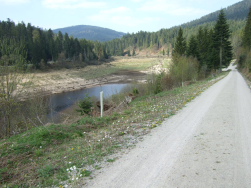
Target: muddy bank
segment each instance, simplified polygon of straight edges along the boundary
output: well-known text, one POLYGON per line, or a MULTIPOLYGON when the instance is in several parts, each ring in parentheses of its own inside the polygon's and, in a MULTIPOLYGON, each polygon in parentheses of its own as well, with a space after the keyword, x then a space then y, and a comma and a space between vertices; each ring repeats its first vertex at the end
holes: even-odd
POLYGON ((119 59, 114 62, 110 63, 106 63, 101 65, 95 66, 88 66, 84 68, 76 69, 68 69, 54 70, 47 72, 41 72, 27 75, 27 76, 20 85, 19 89, 23 89, 29 93, 39 93, 43 95, 48 95, 57 93, 61 93, 93 87, 106 84, 121 83, 139 83, 146 82, 150 74, 166 71, 166 66, 169 62, 168 60, 152 58, 144 59, 140 59, 119 59))
MULTIPOLYGON (((49 79, 45 80, 40 80, 39 84, 31 87, 27 90, 31 93, 39 93, 41 92, 47 95, 66 92, 71 91, 94 87, 97 86, 107 84, 119 83, 123 83, 146 82, 147 78, 147 74, 145 73, 134 71, 128 71, 124 70, 126 71, 120 71, 114 74, 101 78, 88 80, 83 78, 68 78, 56 80, 49 79)), ((45 73, 41 76, 45 78, 46 78, 49 73, 45 73)), ((40 75, 36 75, 36 79, 39 79, 40 75)), ((60 75, 62 76, 64 73, 63 71, 60 75)))

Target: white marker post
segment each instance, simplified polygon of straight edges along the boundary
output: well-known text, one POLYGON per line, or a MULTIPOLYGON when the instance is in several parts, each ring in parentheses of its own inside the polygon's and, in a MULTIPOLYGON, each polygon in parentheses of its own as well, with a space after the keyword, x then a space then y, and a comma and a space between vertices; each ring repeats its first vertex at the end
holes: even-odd
POLYGON ((101 113, 101 117, 103 117, 103 113, 104 109, 103 110, 104 105, 103 102, 104 94, 102 90, 100 93, 100 105, 101 113))

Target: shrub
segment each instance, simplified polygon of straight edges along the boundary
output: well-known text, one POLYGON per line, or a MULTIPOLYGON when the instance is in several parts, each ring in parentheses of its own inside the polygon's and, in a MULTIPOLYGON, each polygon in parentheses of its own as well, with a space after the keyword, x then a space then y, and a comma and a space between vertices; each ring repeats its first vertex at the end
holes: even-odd
POLYGON ((163 85, 163 81, 164 73, 160 73, 162 74, 157 75, 156 80, 154 86, 155 84, 154 93, 155 94, 157 94, 163 91, 164 90, 163 85))
POLYGON ((139 91, 136 87, 135 89, 134 87, 133 92, 134 95, 138 95, 139 93, 139 91))
POLYGON ((92 97, 88 97, 84 98, 84 99, 80 101, 78 105, 80 109, 78 110, 76 110, 82 114, 80 115, 88 114, 86 115, 90 115, 91 112, 93 107, 94 106, 92 101, 91 98, 92 97))
POLYGON ((185 81, 193 81, 197 80, 198 76, 199 65, 198 61, 194 58, 182 56, 179 56, 173 59, 173 64, 171 65, 169 74, 175 85, 180 86, 182 86, 183 85, 185 81))
POLYGON ((238 59, 237 58, 238 66, 242 71, 247 78, 250 79, 251 79, 251 73, 250 75, 251 71, 251 50, 249 49, 240 48, 237 55, 238 59))

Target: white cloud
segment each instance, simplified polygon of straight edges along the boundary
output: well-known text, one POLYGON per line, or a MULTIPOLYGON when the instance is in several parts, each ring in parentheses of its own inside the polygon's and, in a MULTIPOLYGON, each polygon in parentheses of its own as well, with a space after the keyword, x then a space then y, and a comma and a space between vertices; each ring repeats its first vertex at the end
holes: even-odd
POLYGON ((151 0, 146 2, 145 2, 142 7, 139 8, 140 11, 144 11, 153 12, 153 11, 166 14, 177 16, 195 15, 200 14, 204 14, 208 13, 208 12, 202 9, 197 8, 193 8, 185 5, 184 1, 176 0, 177 1, 167 0, 151 0))
POLYGON ((86 8, 98 8, 103 7, 107 4, 104 2, 95 1, 81 0, 43 0, 43 2, 42 2, 45 7, 53 9, 69 9, 86 8))
POLYGON ((140 18, 136 18, 131 16, 113 16, 111 19, 111 20, 114 24, 119 25, 130 27, 134 27, 146 24, 150 24, 150 26, 153 22, 158 21, 159 21, 159 18, 146 17, 141 19, 140 18))
POLYGON ((161 11, 161 12, 170 10, 176 7, 175 3, 166 1, 164 0, 150 0, 152 1, 148 1, 144 3, 142 7, 139 8, 139 10, 146 11, 161 11))
POLYGON ((0 3, 9 4, 13 5, 20 4, 24 4, 30 2, 30 0, 0 0, 0 3))
POLYGON ((89 17, 90 20, 95 21, 110 21, 108 22, 120 19, 127 20, 128 20, 132 12, 132 10, 126 7, 122 6, 116 8, 104 10, 101 11, 97 14, 90 16, 89 17))
MULTIPOLYGON (((88 17, 91 23, 95 23, 101 25, 98 23, 107 23, 110 25, 116 26, 117 28, 125 28, 127 29, 127 31, 131 31, 135 30, 136 27, 143 28, 147 25, 153 25, 160 21, 162 19, 157 17, 156 17, 145 14, 142 15, 132 8, 124 7, 126 6, 120 6, 122 7, 118 7, 110 9, 103 10, 96 14, 94 14, 88 17)), ((124 29, 124 33, 125 31, 125 29, 124 29)))
POLYGON ((101 11, 101 14, 122 14, 131 12, 131 9, 130 9, 126 7, 121 6, 121 7, 110 9, 106 9, 108 10, 101 11))
POLYGON ((136 3, 143 2, 145 0, 131 0, 131 1, 136 3))
POLYGON ((139 27, 141 24, 141 27, 147 24, 148 25, 150 25, 159 21, 160 21, 160 18, 156 17, 150 17, 138 18, 132 15, 114 14, 104 14, 100 13, 102 14, 98 14, 91 16, 89 16, 89 19, 93 22, 105 23, 109 22, 109 24, 114 25, 115 25, 118 27, 120 26, 127 27, 128 30, 133 30, 134 27, 139 27))

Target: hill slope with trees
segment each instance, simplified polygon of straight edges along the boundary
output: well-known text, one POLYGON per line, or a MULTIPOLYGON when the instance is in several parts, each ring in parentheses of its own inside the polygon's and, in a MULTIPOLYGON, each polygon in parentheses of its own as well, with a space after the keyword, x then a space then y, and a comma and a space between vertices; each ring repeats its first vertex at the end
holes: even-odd
MULTIPOLYGON (((247 18, 249 11, 250 6, 251 8, 251 0, 244 0, 228 7, 223 9, 226 15, 226 18, 230 20, 242 20, 247 18)), ((191 27, 207 23, 213 22, 217 20, 219 13, 220 15, 220 10, 214 12, 204 16, 199 19, 197 19, 187 23, 180 25, 183 27, 191 27)))
MULTIPOLYGON (((188 41, 191 36, 196 33, 202 28, 213 29, 215 25, 220 12, 220 10, 213 13, 207 15, 197 20, 168 29, 162 29, 156 32, 148 32, 140 31, 136 33, 128 34, 124 36, 120 39, 116 39, 112 41, 107 42, 106 45, 107 53, 111 55, 123 55, 127 54, 132 56, 143 49, 147 49, 151 51, 159 52, 159 54, 171 55, 174 47, 175 39, 178 34, 179 28, 182 27, 183 31, 184 38, 188 41)), ((230 28, 229 28, 231 35, 230 41, 232 42, 235 54, 241 42, 241 33, 245 25, 245 20, 248 14, 251 4, 251 0, 244 0, 224 9, 223 10, 226 16, 230 28)))
POLYGON ((83 64, 84 65, 88 64, 92 60, 102 60, 106 58, 105 49, 103 44, 99 42, 90 41, 85 39, 79 39, 71 37, 66 33, 58 32, 58 34, 53 33, 52 29, 46 30, 33 26, 30 24, 20 23, 16 24, 9 19, 6 21, 1 21, 0 24, 0 66, 13 66, 18 64, 13 59, 13 52, 4 50, 11 46, 14 48, 21 49, 26 52, 22 54, 22 58, 26 61, 18 66, 23 69, 30 67, 38 69, 49 66, 51 65, 47 63, 51 61, 55 62, 57 61, 64 66, 71 63, 71 62, 79 65, 83 64))
POLYGON ((99 42, 109 41, 118 38, 120 38, 126 34, 127 33, 119 32, 109 29, 95 26, 83 25, 76 25, 78 26, 74 26, 57 29, 53 30, 54 33, 58 33, 60 30, 63 34, 68 33, 69 36, 73 36, 74 38, 90 40, 95 41, 101 41, 99 42))

